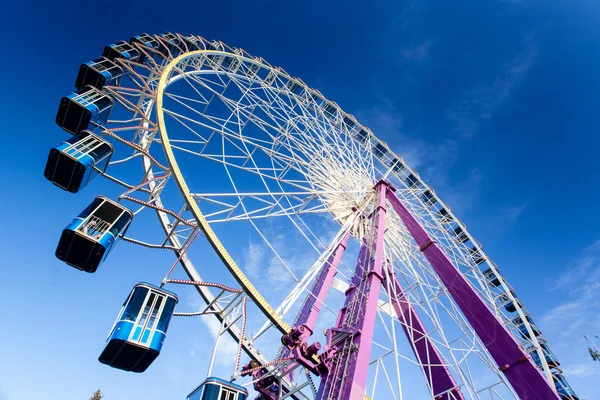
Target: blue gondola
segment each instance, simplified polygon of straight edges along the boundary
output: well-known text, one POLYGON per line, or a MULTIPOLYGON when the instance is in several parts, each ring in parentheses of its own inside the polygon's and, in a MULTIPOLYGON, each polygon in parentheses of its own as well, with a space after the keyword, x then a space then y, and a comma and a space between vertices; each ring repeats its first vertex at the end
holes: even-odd
POLYGON ((87 62, 81 65, 78 75, 76 79, 75 87, 80 90, 89 85, 101 90, 106 85, 115 84, 113 85, 118 85, 122 76, 124 75, 123 69, 112 61, 102 56, 101 58, 87 62))
POLYGON ((418 180, 413 174, 409 174, 405 181, 406 185, 410 188, 414 188, 419 186, 420 184, 418 180))
POLYGON ((496 275, 492 270, 493 269, 489 268, 482 272, 483 273, 487 280, 489 284, 495 287, 499 287, 501 283, 497 276, 496 275))
MULTIPOLYGON (((443 207, 442 207, 437 211, 436 216, 440 219, 442 223, 447 223, 452 221, 452 217, 447 210, 443 207)), ((417 186, 421 184, 417 182, 417 186)))
POLYGON ((183 42, 187 45, 189 51, 191 51, 204 50, 204 46, 201 39, 197 36, 192 35, 188 35, 188 36, 182 38, 183 42))
POLYGON ((73 134, 77 134, 86 129, 95 129, 97 126, 105 124, 113 106, 113 100, 105 93, 91 86, 88 86, 83 89, 62 98, 56 118, 56 123, 66 131, 73 134))
POLYGON ((436 203, 437 201, 437 199, 430 190, 426 190, 421 197, 422 199, 426 204, 427 205, 432 205, 436 203))
MULTIPOLYGON (((464 233, 463 229, 459 226, 455 228, 454 231, 457 237, 457 239, 463 243, 467 242, 469 239, 465 232, 464 233)), ((498 284, 499 286, 499 281, 498 284)))
POLYGON ((186 400, 246 400, 248 396, 248 391, 244 387, 222 379, 214 377, 209 377, 198 387, 187 396, 186 400))
POLYGON ((335 116, 336 108, 333 104, 327 104, 324 109, 325 113, 331 118, 332 118, 335 116))
POLYGON ((83 188, 93 179, 101 173, 105 172, 114 150, 112 145, 88 130, 84 130, 79 134, 68 139, 51 148, 48 158, 44 174, 46 178, 56 185, 69 192, 76 193, 83 188))
POLYGON ((160 55, 153 52, 149 52, 150 56, 155 56, 160 58, 164 58, 164 50, 161 44, 153 36, 143 33, 144 34, 133 36, 130 40, 130 44, 133 45, 137 43, 141 44, 143 46, 159 51, 160 55))
POLYGON ((152 36, 147 34, 148 33, 142 33, 142 34, 134 36, 130 39, 130 44, 139 43, 147 47, 157 49, 159 45, 158 41, 152 36))
POLYGON ((481 254, 478 249, 474 246, 472 247, 471 247, 469 252, 474 262, 478 265, 484 262, 486 260, 485 259, 481 254))
POLYGON ((404 166, 401 161, 396 158, 394 158, 394 159, 390 161, 390 166, 395 173, 400 173, 404 168, 404 166))
POLYGON ((237 66, 237 60, 235 57, 225 56, 223 58, 223 64, 230 70, 235 70, 235 69, 237 66))
POLYGON ((357 134, 357 139, 358 137, 359 142, 365 142, 367 139, 368 135, 367 131, 361 129, 357 134))
MULTIPOLYGON (((295 94, 299 94, 301 90, 301 86, 297 83, 291 80, 289 80, 286 84, 286 86, 291 92, 295 94)), ((344 121, 346 122, 347 117, 346 116, 344 121)), ((349 126, 348 124, 345 125, 349 126)))
POLYGON ((350 130, 354 128, 356 125, 356 124, 352 119, 347 116, 344 116, 343 121, 344 125, 350 130))
MULTIPOLYGON (((513 319, 513 322, 517 327, 524 338, 529 338, 531 337, 526 327, 523 323, 521 317, 517 317, 513 319)), ((533 321, 530 316, 526 316, 526 319, 529 323, 534 336, 538 337, 541 333, 539 329, 535 323, 533 321)))
POLYGON ((554 373, 553 375, 555 386, 559 395, 561 399, 579 400, 579 398, 574 392, 562 374, 554 373))
POLYGON ((382 158, 383 156, 387 154, 387 150, 381 143, 377 143, 374 147, 373 149, 375 154, 378 158, 382 158))
MULTIPOLYGON (((499 298, 505 309, 509 312, 514 312, 516 311, 516 307, 512 300, 510 301, 508 296, 504 294, 502 294, 499 298)), ((511 291, 512 295, 516 299, 518 304, 521 309, 522 305, 518 299, 513 291, 511 291)))
MULTIPOLYGON (((550 368, 557 368, 560 364, 557 359, 545 343, 540 343, 540 346, 545 357, 547 363, 550 368)), ((531 357, 533 361, 536 365, 541 366, 540 358, 536 350, 531 353, 531 357)))
POLYGON ((126 60, 141 63, 143 63, 145 55, 138 50, 129 43, 122 41, 115 44, 111 44, 105 47, 102 56, 107 58, 112 61, 114 61, 118 58, 122 58, 126 60))
POLYGON ((124 235, 133 218, 133 213, 125 207, 102 196, 98 196, 88 207, 63 230, 56 252, 57 258, 78 269, 88 272, 95 272, 99 264, 103 262, 122 235, 124 235))
MULTIPOLYGON (((162 38, 168 42, 167 46, 172 56, 175 57, 181 53, 182 49, 182 42, 178 36, 170 32, 166 32, 158 36, 162 38)), ((169 53, 165 51, 164 54, 166 55, 169 53)), ((163 48, 164 50, 164 45, 163 48)))
POLYGON ((160 353, 173 312, 178 299, 176 294, 147 283, 143 282, 136 284, 124 303, 120 313, 108 337, 106 346, 99 358, 100 362, 122 370, 137 372, 144 372, 160 353))

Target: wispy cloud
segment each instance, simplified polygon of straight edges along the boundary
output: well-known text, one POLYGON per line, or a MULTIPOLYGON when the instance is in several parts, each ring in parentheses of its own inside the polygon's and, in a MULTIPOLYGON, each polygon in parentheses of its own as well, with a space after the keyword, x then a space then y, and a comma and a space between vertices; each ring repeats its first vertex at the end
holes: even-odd
POLYGON ((388 97, 379 96, 379 102, 372 107, 358 112, 356 117, 372 130, 376 136, 386 141, 400 154, 410 167, 417 169, 423 167, 419 172, 423 176, 427 175, 427 170, 439 174, 438 168, 447 170, 450 164, 454 163, 458 155, 458 145, 455 141, 448 139, 443 139, 436 143, 429 143, 417 137, 405 133, 403 129, 403 115, 388 97))
POLYGON ((574 261, 565 273, 546 280, 552 291, 560 291, 565 301, 553 308, 541 318, 542 323, 550 325, 559 323, 562 335, 569 334, 583 326, 588 326, 590 332, 600 330, 600 321, 597 317, 600 312, 600 299, 598 295, 600 291, 600 264, 599 253, 582 256, 574 261))
POLYGON ((588 275, 594 267, 599 266, 597 253, 600 252, 600 240, 583 250, 581 256, 572 262, 563 274, 546 279, 546 283, 551 291, 553 291, 565 287, 569 288, 571 284, 579 282, 584 277, 588 275))
POLYGON ((579 378, 587 378, 593 376, 600 376, 600 368, 594 365, 586 364, 573 364, 568 366, 569 375, 579 378))
POLYGON ((596 261, 595 257, 590 256, 580 258, 574 262, 572 266, 566 272, 559 276, 547 280, 550 282, 554 282, 550 284, 550 290, 556 290, 578 281, 585 276, 596 261))
POLYGON ((532 203, 533 199, 514 207, 510 207, 504 212, 502 217, 507 224, 511 224, 517 221, 520 217, 525 211, 532 203))
POLYGON ((244 268, 245 270, 251 278, 256 278, 260 276, 260 272, 265 252, 265 245, 264 245, 250 241, 247 247, 244 248, 242 258, 243 256, 244 268))
MULTIPOLYGON (((238 344, 233 340, 229 334, 225 333, 221 336, 218 346, 218 357, 215 357, 214 363, 219 366, 228 365, 233 365, 238 351, 238 344)), ((207 328, 212 339, 215 341, 219 334, 221 326, 217 319, 211 316, 204 317, 201 317, 203 322, 207 328)))
POLYGON ((584 249, 584 252, 595 252, 600 251, 600 240, 598 240, 592 244, 584 249))
POLYGON ((600 398, 596 389, 586 383, 586 379, 600 375, 600 363, 594 362, 588 354, 587 344, 583 336, 587 334, 600 332, 600 299, 598 295, 600 291, 600 242, 596 242, 583 250, 579 257, 571 263, 566 272, 546 281, 556 293, 555 297, 563 300, 547 312, 537 323, 550 341, 550 345, 556 353, 567 378, 571 380, 575 390, 581 397, 590 400, 600 398))
POLYGON ((530 206, 534 202, 534 198, 518 205, 507 207, 488 218, 486 218, 484 223, 490 227, 496 237, 499 237, 507 233, 512 226, 517 223, 517 222, 530 206))
POLYGON ((486 179, 486 167, 473 167, 464 172, 461 178, 452 181, 442 176, 432 181, 434 188, 442 197, 446 203, 450 205, 453 211, 460 217, 474 206, 479 203, 484 183, 486 179))
POLYGON ((530 70, 535 64, 538 54, 538 46, 533 35, 526 39, 525 48, 516 55, 512 60, 501 66, 495 75, 488 81, 478 83, 466 91, 462 97, 448 110, 447 116, 456 130, 465 138, 471 138, 485 121, 489 120, 500 108, 522 82, 530 70))
POLYGON ((428 57, 433 41, 433 39, 429 38, 415 45, 408 47, 400 51, 401 60, 402 62, 407 61, 417 61, 422 60, 428 57))
POLYGON ((357 117, 372 130, 375 135, 389 143, 390 147, 403 157, 408 166, 418 171, 419 175, 441 195, 445 202, 451 205, 454 211, 462 212, 469 209, 478 202, 485 176, 486 166, 472 167, 465 170, 457 176, 451 176, 452 169, 459 158, 460 144, 457 140, 449 139, 440 139, 434 143, 427 142, 415 135, 405 133, 403 129, 402 115, 388 98, 380 96, 379 101, 374 107, 357 112, 357 117))
MULTIPOLYGON (((190 356, 194 357, 199 354, 206 358, 210 357, 213 345, 219 333, 221 326, 219 321, 211 315, 198 317, 206 327, 212 340, 208 342, 208 347, 211 349, 207 351, 207 340, 201 341, 193 340, 192 345, 189 351, 190 356)), ((215 366, 229 366, 233 365, 233 361, 237 355, 238 347, 237 343, 233 340, 229 334, 225 333, 220 338, 218 350, 219 357, 215 357, 215 366)), ((190 310, 197 311, 204 309, 207 306, 196 292, 189 292, 186 298, 186 303, 190 310)))

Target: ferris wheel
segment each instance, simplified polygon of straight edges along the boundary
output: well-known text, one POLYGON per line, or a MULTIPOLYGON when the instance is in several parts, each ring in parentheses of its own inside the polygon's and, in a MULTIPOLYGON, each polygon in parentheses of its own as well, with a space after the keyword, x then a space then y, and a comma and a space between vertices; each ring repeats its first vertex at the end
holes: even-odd
POLYGON ((173 315, 214 319, 219 325, 211 361, 220 356, 220 337, 233 337, 239 348, 231 360, 231 377, 208 377, 187 399, 246 399, 250 387, 263 399, 515 399, 577 399, 548 344, 521 300, 462 222, 405 161, 351 115, 300 80, 248 52, 197 36, 166 33, 159 35, 144 34, 105 47, 101 58, 82 64, 76 80, 76 91, 61 100, 56 123, 73 136, 51 149, 44 176, 61 188, 76 194, 100 175, 125 189, 117 200, 99 196, 63 230, 55 255, 83 272, 96 272, 118 241, 175 252, 176 260, 161 282, 137 284, 126 298, 99 360, 107 365, 141 373, 159 357, 173 315), (160 242, 126 234, 131 224, 154 213, 164 233, 160 242), (177 291, 191 287, 198 291, 204 305, 198 310, 179 310, 177 291))

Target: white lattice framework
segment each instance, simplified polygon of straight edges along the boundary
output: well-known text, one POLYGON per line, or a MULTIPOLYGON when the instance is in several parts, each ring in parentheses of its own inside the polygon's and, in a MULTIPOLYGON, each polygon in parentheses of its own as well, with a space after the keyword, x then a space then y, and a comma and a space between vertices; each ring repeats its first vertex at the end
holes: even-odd
MULTIPOLYGON (((279 356, 272 339, 288 331, 324 261, 347 229, 356 238, 363 237, 374 202, 374 184, 384 177, 396 188, 399 197, 528 352, 542 352, 527 311, 491 260, 450 209, 404 160, 350 115, 298 79, 246 52, 198 37, 191 37, 201 48, 214 50, 191 51, 181 44, 182 56, 166 56, 159 62, 150 48, 138 47, 148 55, 144 64, 119 59, 117 63, 130 73, 118 86, 108 86, 103 90, 115 100, 116 108, 102 132, 128 151, 121 159, 113 161, 106 177, 128 188, 119 200, 135 204, 136 214, 146 208, 154 208, 166 235, 162 243, 150 244, 138 238, 125 239, 143 246, 173 250, 189 278, 198 282, 203 280, 186 249, 197 236, 210 242, 244 294, 208 286, 197 286, 207 307, 195 313, 218 319, 222 329, 241 345, 247 356, 265 365, 279 356), (235 264, 230 246, 249 246, 227 237, 228 230, 249 229, 268 259, 270 277, 285 286, 285 295, 270 295, 269 283, 248 279, 252 272, 235 264), (242 338, 241 305, 245 294, 256 331, 242 338), (119 177, 120 165, 141 161, 144 167, 142 180, 127 173, 119 177), (291 263, 299 261, 285 253, 291 248, 301 249, 303 269, 291 263), (482 271, 489 269, 500 282, 496 287, 482 271), (288 233, 283 236, 273 234, 273 225, 288 233), (517 311, 509 314, 504 307, 512 304, 517 311)), ((384 255, 404 287, 404 294, 427 326, 429 339, 436 345, 466 398, 495 399, 517 397, 395 213, 387 213, 384 255)), ((428 361, 415 359, 401 326, 390 305, 390 296, 398 295, 389 287, 381 291, 368 394, 373 398, 409 398, 416 393, 426 393, 432 385, 422 384, 422 391, 412 392, 410 372, 405 379, 404 365, 430 368, 428 361)), ((269 368, 292 398, 314 398, 315 383, 308 373, 297 374, 292 382, 280 373, 290 362, 273 363, 269 368)), ((333 286, 341 293, 329 295, 323 313, 334 315, 353 272, 353 258, 343 258, 333 286)), ((550 377, 550 369, 542 355, 543 371, 550 377)))

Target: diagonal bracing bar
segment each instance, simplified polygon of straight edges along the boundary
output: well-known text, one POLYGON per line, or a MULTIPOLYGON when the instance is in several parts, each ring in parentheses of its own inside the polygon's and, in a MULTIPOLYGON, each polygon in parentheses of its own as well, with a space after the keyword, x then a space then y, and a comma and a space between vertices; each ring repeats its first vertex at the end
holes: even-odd
POLYGON ((450 372, 444 364, 443 358, 429 337, 425 327, 412 305, 407 298, 401 285, 395 273, 390 268, 384 279, 384 286, 389 296, 391 305, 396 315, 397 316, 419 362, 422 366, 428 384, 434 399, 438 400, 463 400, 464 398, 450 372))
POLYGON ((448 291, 465 316, 520 398, 531 400, 543 400, 558 399, 558 396, 544 376, 531 361, 529 357, 502 323, 479 296, 475 290, 407 209, 390 187, 387 191, 387 198, 426 258, 440 278, 448 291))
POLYGON ((377 311, 379 293, 383 278, 383 248, 385 225, 387 184, 383 183, 376 185, 377 201, 372 220, 372 230, 365 239, 362 245, 351 286, 346 292, 346 300, 338 315, 336 326, 328 330, 325 354, 320 357, 326 368, 323 370, 317 399, 326 399, 364 400, 370 360, 371 346, 377 311))

